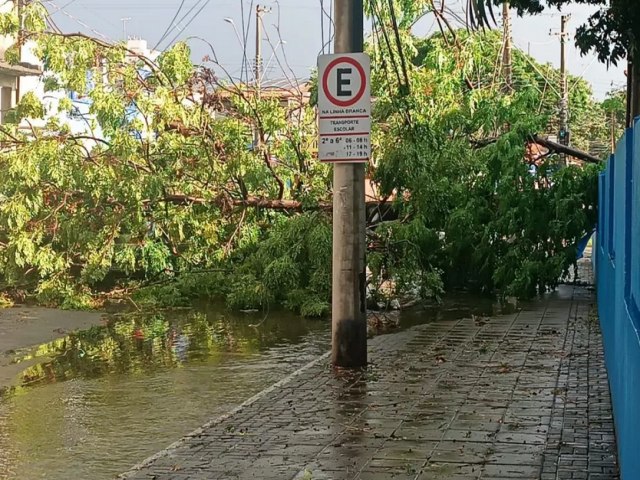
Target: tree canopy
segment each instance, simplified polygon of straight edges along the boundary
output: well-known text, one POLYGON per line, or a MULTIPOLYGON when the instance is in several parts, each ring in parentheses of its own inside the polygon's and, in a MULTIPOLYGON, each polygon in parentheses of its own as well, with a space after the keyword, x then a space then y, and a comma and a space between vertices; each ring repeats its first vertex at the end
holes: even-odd
MULTIPOLYGON (((139 56, 122 45, 111 45, 77 34, 65 34, 46 28, 46 11, 35 1, 16 12, 0 15, 0 26, 9 34, 22 24, 21 39, 33 41, 47 72, 44 84, 49 91, 75 91, 91 101, 84 131, 72 131, 67 120, 76 113, 66 98, 51 107, 32 94, 25 95, 13 113, 13 123, 0 126, 0 272, 5 288, 36 291, 40 302, 78 308, 95 305, 96 293, 116 292, 138 303, 183 304, 195 296, 221 296, 233 308, 248 309, 282 305, 306 315, 322 315, 328 311, 331 279, 330 168, 316 160, 316 111, 300 86, 257 93, 255 86, 234 83, 216 59, 215 49, 200 65, 193 65, 187 45, 180 42, 153 61, 139 56)), ((593 227, 596 217, 598 166, 560 168, 552 152, 531 152, 533 135, 553 131, 557 96, 552 87, 557 71, 521 53, 514 54, 515 91, 506 92, 499 65, 501 38, 494 32, 444 31, 422 40, 410 32, 425 2, 399 2, 396 9, 371 1, 368 7, 377 24, 367 46, 373 60, 374 126, 374 158, 368 173, 380 195, 367 212, 371 303, 382 304, 402 295, 437 296, 449 288, 460 287, 527 297, 555 286, 575 261, 577 241, 593 227)), ((609 140, 605 107, 593 101, 588 86, 575 78, 571 99, 576 144, 585 149, 609 140)))

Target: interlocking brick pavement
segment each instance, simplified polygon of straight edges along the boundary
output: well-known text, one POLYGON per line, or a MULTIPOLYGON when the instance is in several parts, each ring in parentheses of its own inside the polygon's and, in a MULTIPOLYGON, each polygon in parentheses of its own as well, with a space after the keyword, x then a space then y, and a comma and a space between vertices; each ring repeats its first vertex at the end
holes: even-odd
POLYGON ((525 305, 518 313, 498 317, 437 321, 394 334, 378 337, 370 342, 370 365, 366 370, 353 372, 331 370, 326 355, 238 408, 228 416, 214 421, 120 477, 130 479, 304 479, 308 480, 377 479, 417 480, 500 479, 582 479, 601 480, 618 478, 610 398, 597 319, 590 317, 594 301, 590 291, 567 285, 543 300, 525 305))

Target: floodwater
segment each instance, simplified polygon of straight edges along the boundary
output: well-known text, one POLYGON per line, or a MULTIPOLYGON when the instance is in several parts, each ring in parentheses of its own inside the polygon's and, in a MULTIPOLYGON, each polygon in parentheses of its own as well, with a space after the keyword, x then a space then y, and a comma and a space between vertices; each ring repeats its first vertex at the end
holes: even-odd
MULTIPOLYGON (((284 313, 232 315, 220 308, 206 307, 195 310, 148 315, 132 314, 112 318, 107 326, 95 327, 18 354, 17 359, 33 364, 20 374, 13 387, 0 395, 0 479, 110 479, 208 421, 228 411, 328 350, 330 341, 330 322, 303 319, 284 313)), ((439 317, 459 318, 472 314, 491 313, 493 306, 487 300, 469 299, 464 302, 445 302, 444 306, 416 309, 402 315, 401 327, 424 323, 439 317)))

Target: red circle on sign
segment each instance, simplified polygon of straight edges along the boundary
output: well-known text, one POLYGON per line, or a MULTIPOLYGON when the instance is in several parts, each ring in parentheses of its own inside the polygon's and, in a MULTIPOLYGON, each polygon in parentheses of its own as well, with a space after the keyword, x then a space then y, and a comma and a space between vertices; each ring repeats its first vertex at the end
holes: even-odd
POLYGON ((330 102, 338 106, 344 107, 348 107, 353 105, 361 99, 365 93, 367 84, 366 74, 362 66, 355 60, 349 57, 339 57, 331 62, 326 68, 323 76, 322 83, 323 89, 330 102), (355 67, 361 78, 361 84, 360 89, 352 99, 348 100, 340 100, 331 95, 328 85, 328 78, 332 69, 341 63, 347 63, 355 67))

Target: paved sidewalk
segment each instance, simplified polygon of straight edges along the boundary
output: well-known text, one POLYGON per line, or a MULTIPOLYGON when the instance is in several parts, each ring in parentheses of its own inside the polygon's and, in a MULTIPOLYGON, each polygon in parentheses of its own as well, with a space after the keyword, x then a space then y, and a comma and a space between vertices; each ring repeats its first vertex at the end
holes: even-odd
POLYGON ((594 299, 587 290, 563 286, 560 291, 516 314, 487 319, 443 320, 372 340, 370 347, 371 364, 365 372, 349 373, 330 370, 326 356, 247 403, 225 418, 210 423, 122 478, 147 479, 304 479, 308 480, 339 479, 457 480, 462 479, 582 479, 601 480, 618 478, 610 400, 598 322, 589 316, 594 299))

